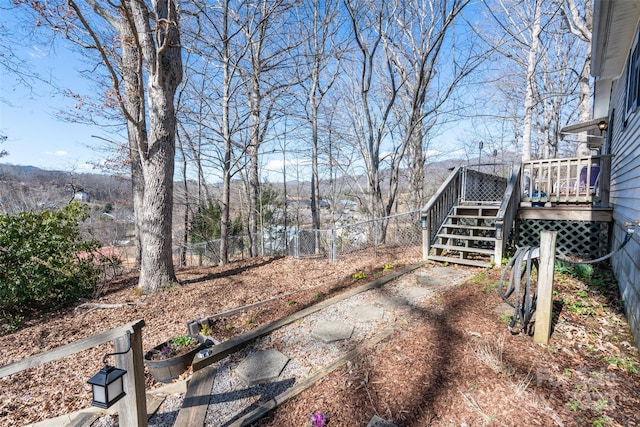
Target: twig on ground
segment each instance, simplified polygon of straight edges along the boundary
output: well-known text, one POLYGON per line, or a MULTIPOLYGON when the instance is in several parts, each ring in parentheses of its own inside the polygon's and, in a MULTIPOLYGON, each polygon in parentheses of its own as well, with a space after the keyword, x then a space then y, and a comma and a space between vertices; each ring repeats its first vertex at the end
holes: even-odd
POLYGON ((90 303, 85 303, 81 304, 74 309, 75 312, 82 308, 90 308, 81 314, 84 315, 94 311, 101 309, 114 309, 132 306, 141 305, 145 304, 141 302, 128 302, 126 303, 112 304, 90 303))

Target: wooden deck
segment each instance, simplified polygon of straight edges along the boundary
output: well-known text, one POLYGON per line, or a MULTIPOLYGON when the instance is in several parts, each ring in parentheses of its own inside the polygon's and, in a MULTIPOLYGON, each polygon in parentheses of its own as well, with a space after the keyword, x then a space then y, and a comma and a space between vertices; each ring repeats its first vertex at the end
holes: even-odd
POLYGON ((517 215, 517 219, 553 220, 578 221, 589 221, 612 222, 613 218, 613 209, 588 206, 582 206, 576 205, 574 206, 531 207, 519 207, 517 215))

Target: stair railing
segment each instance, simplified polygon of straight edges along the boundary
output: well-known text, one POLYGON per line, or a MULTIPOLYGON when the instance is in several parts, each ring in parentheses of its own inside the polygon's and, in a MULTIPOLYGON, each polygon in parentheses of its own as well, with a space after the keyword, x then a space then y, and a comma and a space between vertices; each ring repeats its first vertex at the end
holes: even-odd
POLYGON ((520 203, 521 195, 520 187, 521 179, 521 164, 517 164, 513 169, 500 207, 496 216, 495 225, 496 229, 495 234, 496 239, 495 246, 494 261, 497 266, 501 265, 503 255, 506 251, 507 246, 520 203))
POLYGON ((461 198, 461 193, 463 177, 462 167, 456 167, 431 198, 421 211, 421 218, 423 234, 423 259, 427 260, 431 246, 435 240, 438 231, 446 219, 452 208, 458 203, 461 198))

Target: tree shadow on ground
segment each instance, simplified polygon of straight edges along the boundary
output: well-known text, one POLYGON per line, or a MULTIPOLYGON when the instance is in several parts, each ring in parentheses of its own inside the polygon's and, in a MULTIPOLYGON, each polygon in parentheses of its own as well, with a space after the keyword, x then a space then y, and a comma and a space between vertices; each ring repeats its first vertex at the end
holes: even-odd
MULTIPOLYGON (((220 272, 216 272, 203 275, 193 279, 189 279, 180 281, 181 285, 191 285, 196 283, 208 281, 225 277, 229 277, 241 274, 251 270, 259 268, 270 264, 274 262, 280 258, 277 257, 273 257, 269 258, 263 259, 260 262, 235 268, 228 269, 220 272)), ((189 270, 184 270, 181 272, 186 272, 189 270)))

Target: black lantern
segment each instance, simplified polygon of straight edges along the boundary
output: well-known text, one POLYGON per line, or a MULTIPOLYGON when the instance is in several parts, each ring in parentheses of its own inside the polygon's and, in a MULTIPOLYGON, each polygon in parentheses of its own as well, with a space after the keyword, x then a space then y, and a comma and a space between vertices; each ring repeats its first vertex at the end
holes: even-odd
POLYGON ((103 358, 104 367, 97 373, 87 381, 92 387, 92 392, 93 396, 92 405, 98 407, 106 409, 114 404, 123 397, 125 396, 123 380, 123 376, 128 372, 126 370, 107 365, 107 359, 109 356, 125 354, 131 349, 131 332, 127 331, 127 336, 129 344, 127 351, 106 354, 103 358))
POLYGON ((604 131, 606 131, 608 127, 608 123, 604 120, 603 120, 598 123, 598 127, 600 131, 601 135, 602 135, 604 131))
POLYGON ((422 216, 421 219, 421 225, 423 230, 427 229, 427 216, 422 216))
POLYGON ((92 387, 93 398, 92 405, 106 409, 113 405, 125 395, 123 384, 123 376, 128 371, 110 366, 106 364, 100 371, 87 381, 92 387))

